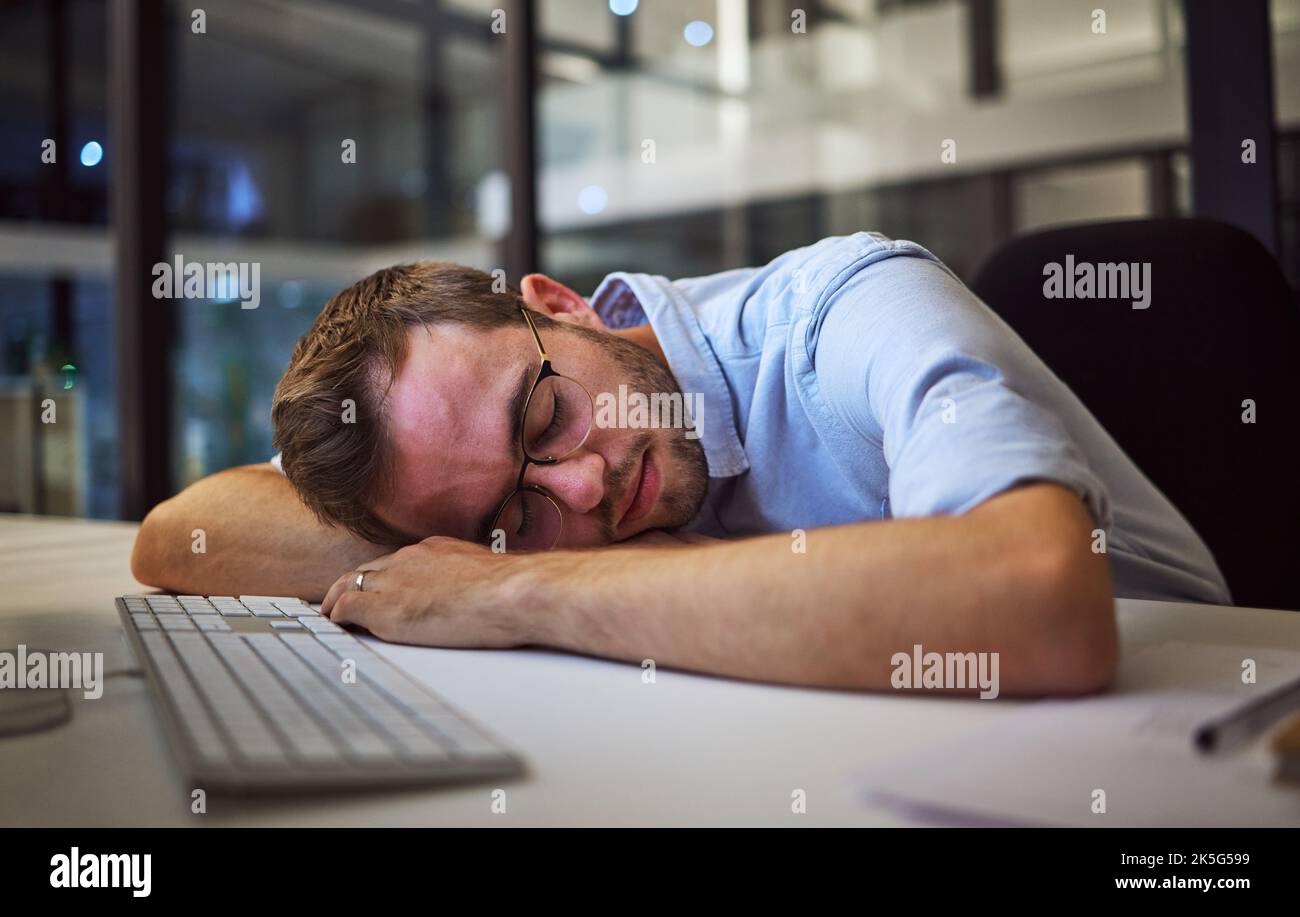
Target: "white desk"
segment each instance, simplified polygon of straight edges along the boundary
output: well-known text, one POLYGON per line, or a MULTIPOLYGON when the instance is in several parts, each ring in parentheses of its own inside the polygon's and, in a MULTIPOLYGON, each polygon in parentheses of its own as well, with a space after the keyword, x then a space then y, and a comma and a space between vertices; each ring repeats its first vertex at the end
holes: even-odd
MULTIPOLYGON (((495 816, 490 807, 495 784, 260 801, 209 800, 208 815, 190 815, 190 789, 176 777, 144 683, 136 678, 110 678, 100 700, 74 699, 73 722, 42 734, 0 740, 0 825, 899 825, 899 815, 862 806, 849 780, 863 766, 1014 710, 1020 702, 858 694, 758 685, 659 670, 656 684, 643 684, 640 667, 540 651, 457 651, 393 646, 371 643, 522 751, 531 770, 525 778, 505 783, 507 814, 495 816), (806 790, 807 815, 791 814, 791 793, 806 790)), ((113 597, 142 590, 128 572, 135 525, 0 516, 0 649, 27 646, 105 652, 105 671, 137 666, 120 631, 113 597)), ((1300 650, 1300 613, 1122 600, 1119 609, 1124 651, 1168 639, 1212 643, 1257 643, 1300 650)))

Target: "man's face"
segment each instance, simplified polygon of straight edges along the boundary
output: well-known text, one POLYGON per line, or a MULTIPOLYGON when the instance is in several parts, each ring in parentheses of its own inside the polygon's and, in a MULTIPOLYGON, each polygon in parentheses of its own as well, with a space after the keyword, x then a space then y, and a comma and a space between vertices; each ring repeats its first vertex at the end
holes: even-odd
MULTIPOLYGON (((388 424, 396 460, 395 491, 374 508, 383 521, 414 538, 441 535, 482 542, 488 535, 494 514, 515 486, 522 457, 518 431, 523 401, 541 366, 536 347, 521 313, 518 324, 487 330, 452 324, 409 330, 407 355, 388 394, 388 424)), ((582 448, 553 465, 529 465, 524 482, 542 487, 558 503, 564 518, 559 547, 588 547, 623 540, 646 530, 682 526, 697 513, 707 486, 707 467, 699 440, 686 438, 684 429, 603 428, 594 424, 582 448)), ((538 329, 555 370, 583 385, 594 398, 619 391, 620 384, 646 395, 679 391, 671 373, 646 350, 615 335, 565 324, 538 329)))

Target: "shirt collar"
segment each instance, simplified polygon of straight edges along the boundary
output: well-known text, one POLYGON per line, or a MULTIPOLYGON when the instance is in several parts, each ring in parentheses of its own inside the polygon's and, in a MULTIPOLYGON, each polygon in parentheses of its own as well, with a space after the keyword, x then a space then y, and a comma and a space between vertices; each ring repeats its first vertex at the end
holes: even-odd
POLYGON ((748 470, 749 464, 737 432, 731 392, 721 367, 693 309, 669 279, 656 275, 616 272, 606 276, 590 298, 592 307, 611 330, 618 330, 650 323, 683 394, 701 394, 705 414, 700 423, 700 439, 706 455, 710 478, 733 477, 748 470))

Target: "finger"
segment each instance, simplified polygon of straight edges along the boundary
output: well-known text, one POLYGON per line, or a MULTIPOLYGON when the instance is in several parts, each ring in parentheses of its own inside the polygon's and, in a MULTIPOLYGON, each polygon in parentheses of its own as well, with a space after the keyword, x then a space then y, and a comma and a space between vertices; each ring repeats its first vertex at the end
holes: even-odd
POLYGON ((358 567, 340 576, 330 588, 321 604, 321 613, 329 618, 330 610, 343 592, 350 590, 355 591, 357 574, 364 572, 367 574, 362 583, 368 591, 371 587, 375 576, 377 572, 386 568, 392 561, 393 555, 384 555, 362 564, 358 567))
POLYGON ((334 605, 331 620, 337 624, 353 624, 371 630, 370 624, 377 609, 382 607, 378 596, 365 592, 358 592, 354 590, 342 593, 334 605))
POLYGON ((338 578, 328 589, 320 607, 321 614, 328 618, 339 597, 349 588, 356 575, 354 571, 349 571, 338 578))
POLYGON ((330 588, 321 604, 321 613, 328 618, 340 598, 347 593, 357 591, 356 582, 358 575, 364 572, 365 576, 363 582, 366 591, 374 591, 376 585, 376 577, 380 575, 376 570, 353 570, 341 575, 330 588))
POLYGON ((384 570, 393 563, 397 552, 383 555, 362 563, 355 568, 354 572, 373 571, 384 570))

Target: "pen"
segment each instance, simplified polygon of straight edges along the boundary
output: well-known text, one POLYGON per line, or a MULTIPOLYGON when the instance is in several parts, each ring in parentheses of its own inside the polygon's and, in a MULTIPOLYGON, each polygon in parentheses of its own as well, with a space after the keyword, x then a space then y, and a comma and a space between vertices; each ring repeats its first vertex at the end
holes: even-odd
POLYGON ((1278 687, 1255 699, 1200 725, 1193 734, 1193 746, 1205 755, 1227 750, 1236 746, 1265 728, 1290 711, 1300 707, 1300 677, 1278 687))

